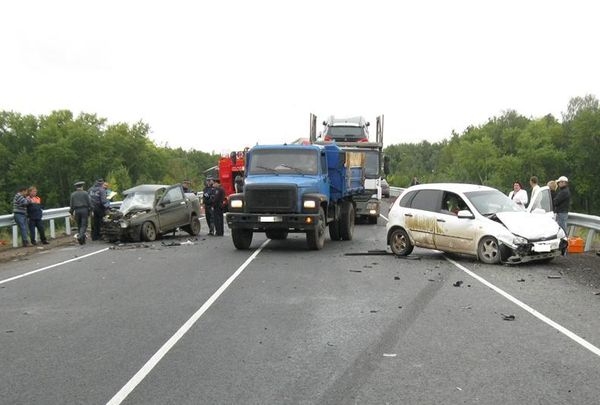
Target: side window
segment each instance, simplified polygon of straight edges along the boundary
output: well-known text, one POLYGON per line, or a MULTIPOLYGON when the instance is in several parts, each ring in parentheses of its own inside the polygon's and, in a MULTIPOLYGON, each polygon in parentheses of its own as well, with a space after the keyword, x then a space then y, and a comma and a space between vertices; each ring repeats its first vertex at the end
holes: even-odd
POLYGON ((323 152, 323 154, 321 154, 321 162, 322 174, 324 175, 328 174, 328 170, 326 156, 323 152))
POLYGON ((419 190, 413 199, 411 203, 411 208, 416 209, 435 212, 439 212, 440 202, 442 192, 438 190, 419 190))
POLYGON ((468 207, 462 198, 458 195, 454 193, 449 192, 445 192, 441 202, 440 212, 445 214, 452 215, 458 215, 458 212, 462 210, 468 210, 468 207))
POLYGON ((405 194, 400 201, 399 204, 402 207, 409 208, 411 205, 411 203, 417 192, 409 192, 405 194))
POLYGON ((184 198, 182 190, 178 187, 176 187, 168 190, 163 198, 167 199, 172 202, 183 200, 184 198))
POLYGON ((530 211, 537 209, 541 209, 547 212, 552 212, 553 210, 550 191, 546 189, 541 191, 537 193, 535 200, 531 202, 531 207, 530 211))

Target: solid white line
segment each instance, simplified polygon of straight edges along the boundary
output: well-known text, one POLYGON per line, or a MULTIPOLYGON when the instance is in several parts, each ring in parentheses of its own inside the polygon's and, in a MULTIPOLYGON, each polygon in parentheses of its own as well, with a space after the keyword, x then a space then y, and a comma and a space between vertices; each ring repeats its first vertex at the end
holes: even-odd
POLYGON ((37 273, 65 264, 85 258, 93 255, 107 251, 110 248, 106 248, 81 256, 77 257, 55 264, 48 266, 32 271, 16 276, 0 281, 0 285, 11 281, 15 280, 37 273))
POLYGON ((113 397, 106 405, 114 405, 121 404, 136 387, 150 372, 170 350, 187 332, 211 306, 228 287, 257 256, 268 243, 271 239, 267 239, 225 282, 180 328, 144 365, 113 397))
POLYGON ((390 220, 383 215, 381 213, 380 216, 381 217, 387 221, 388 221, 390 220))
POLYGON ((574 333, 555 322, 529 306, 486 280, 453 260, 445 257, 447 261, 448 261, 471 276, 507 299, 520 307, 547 324, 565 335, 593 353, 600 356, 600 349, 574 333))

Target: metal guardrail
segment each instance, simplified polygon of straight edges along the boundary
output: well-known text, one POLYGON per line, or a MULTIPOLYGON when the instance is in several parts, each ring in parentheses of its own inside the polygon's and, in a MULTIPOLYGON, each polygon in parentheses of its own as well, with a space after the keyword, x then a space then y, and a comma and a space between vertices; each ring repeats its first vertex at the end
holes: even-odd
POLYGON ((394 197, 398 197, 405 189, 405 188, 398 187, 394 187, 390 186, 390 196, 394 197))
MULTIPOLYGON (((56 238, 55 220, 60 219, 65 219, 65 231, 66 235, 71 235, 71 228, 69 207, 63 207, 61 208, 57 208, 44 210, 42 220, 45 221, 49 221, 50 227, 50 238, 56 238)), ((12 227, 12 247, 18 247, 19 243, 18 227, 14 221, 14 217, 13 214, 9 214, 0 216, 0 228, 5 227, 12 227)), ((117 202, 111 202, 111 207, 118 208, 121 204, 120 200, 117 202)), ((36 240, 37 238, 37 229, 36 231, 36 240)))

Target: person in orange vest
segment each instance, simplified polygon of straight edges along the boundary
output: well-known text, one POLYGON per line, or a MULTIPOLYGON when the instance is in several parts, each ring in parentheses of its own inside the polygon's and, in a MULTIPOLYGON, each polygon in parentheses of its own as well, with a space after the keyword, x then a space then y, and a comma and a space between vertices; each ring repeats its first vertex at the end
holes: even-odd
POLYGON ((49 244, 45 235, 45 231, 42 219, 43 215, 43 207, 41 199, 37 194, 37 189, 35 185, 28 188, 28 194, 27 198, 30 203, 27 207, 28 222, 31 244, 36 245, 35 231, 37 227, 40 238, 42 244, 49 244))

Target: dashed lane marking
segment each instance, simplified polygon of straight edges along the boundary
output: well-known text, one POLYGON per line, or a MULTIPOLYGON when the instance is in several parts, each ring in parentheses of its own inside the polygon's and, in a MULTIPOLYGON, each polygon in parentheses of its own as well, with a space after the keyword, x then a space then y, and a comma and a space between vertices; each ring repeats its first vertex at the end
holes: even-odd
POLYGON ((109 250, 109 248, 105 248, 100 250, 89 253, 82 256, 77 257, 58 263, 51 265, 35 270, 16 276, 0 281, 0 285, 6 283, 44 271, 75 261, 83 259, 109 250))
POLYGON ((114 405, 121 404, 127 397, 144 379, 161 360, 188 331, 211 306, 229 286, 244 270, 257 256, 269 242, 268 238, 225 282, 180 328, 142 367, 113 397, 106 405, 114 405))

